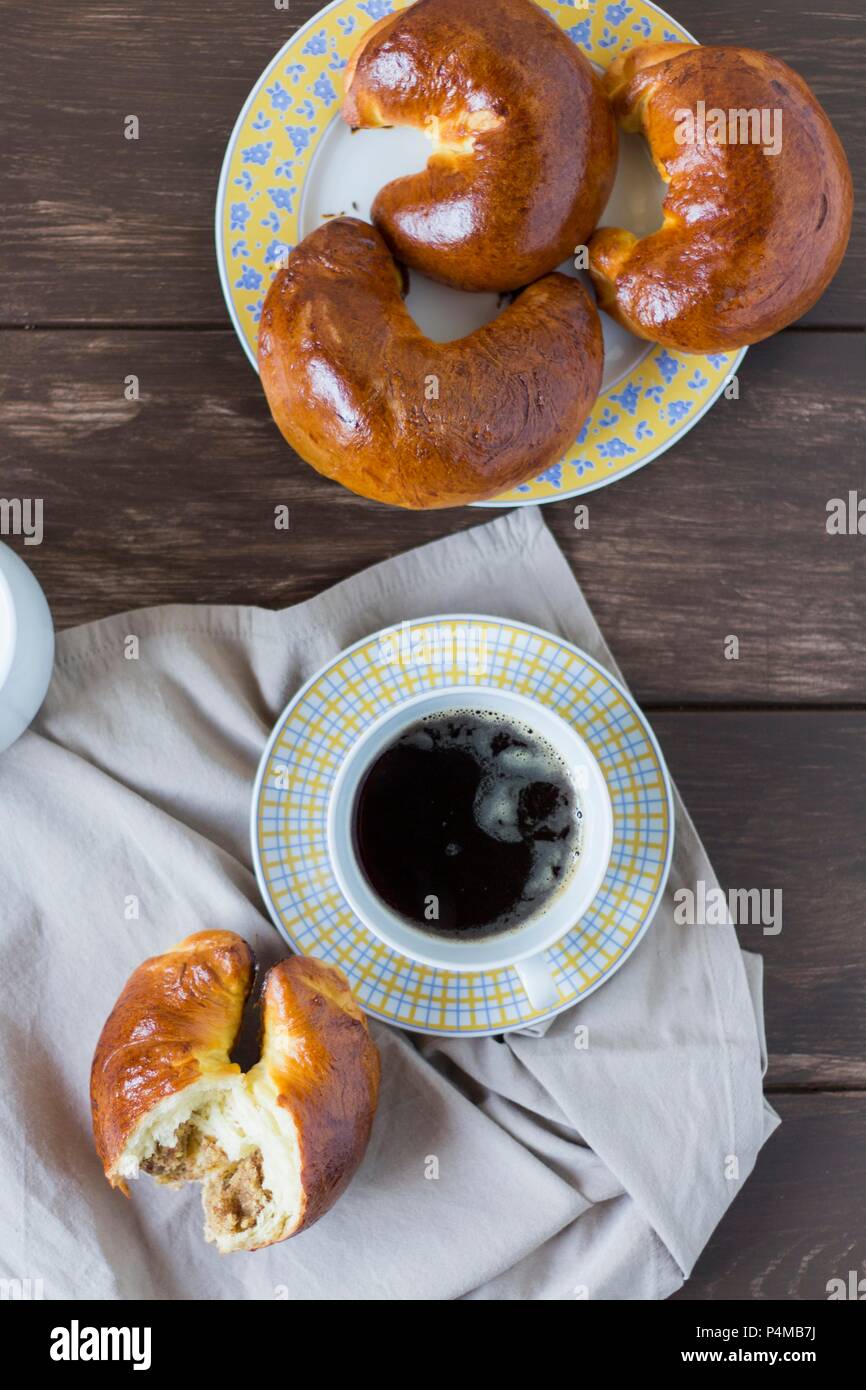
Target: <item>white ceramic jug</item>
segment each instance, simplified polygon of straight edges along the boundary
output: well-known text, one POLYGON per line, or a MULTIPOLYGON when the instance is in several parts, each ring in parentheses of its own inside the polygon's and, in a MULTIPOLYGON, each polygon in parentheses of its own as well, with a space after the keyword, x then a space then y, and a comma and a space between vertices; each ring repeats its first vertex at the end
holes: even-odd
POLYGON ((10 547, 0 543, 0 752, 10 746, 28 727, 42 704, 51 678, 54 654, 54 633, 50 610, 40 585, 28 567, 10 547))

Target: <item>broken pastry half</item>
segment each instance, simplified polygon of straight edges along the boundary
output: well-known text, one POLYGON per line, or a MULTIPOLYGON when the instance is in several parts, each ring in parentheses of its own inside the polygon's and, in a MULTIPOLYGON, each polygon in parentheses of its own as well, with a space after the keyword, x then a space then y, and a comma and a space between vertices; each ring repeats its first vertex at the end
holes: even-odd
POLYGON ((190 936, 166 953, 143 962, 130 977, 102 1031, 94 1057, 91 1076, 91 1105, 96 1146, 108 1180, 128 1194, 127 1181, 144 1172, 168 1186, 201 1181, 206 1237, 222 1252, 259 1249, 301 1232, 327 1212, 349 1184, 364 1155, 376 1107, 379 1081, 379 1055, 342 971, 306 957, 287 958, 267 972, 261 996, 262 1039, 260 1060, 245 1074, 228 1056, 236 1043, 255 972, 254 955, 244 939, 229 931, 206 931, 190 936))

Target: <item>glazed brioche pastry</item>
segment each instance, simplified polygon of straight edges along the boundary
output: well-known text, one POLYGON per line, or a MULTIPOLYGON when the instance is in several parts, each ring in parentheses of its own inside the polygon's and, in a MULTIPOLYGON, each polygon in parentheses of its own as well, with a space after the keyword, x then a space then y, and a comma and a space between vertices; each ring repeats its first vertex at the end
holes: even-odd
POLYGON ((606 203, 615 177, 617 130, 597 76, 573 42, 532 0, 484 0, 483 4, 454 0, 418 0, 411 7, 380 19, 363 37, 345 67, 342 117, 352 128, 410 126, 423 130, 435 144, 425 171, 390 182, 376 195, 372 218, 397 259, 439 281, 464 290, 508 290, 521 287, 552 270, 588 239, 606 203))
POLYGON ((378 1100, 379 1055, 342 973, 330 965, 301 957, 285 959, 268 972, 261 996, 263 1031, 260 1060, 245 1074, 230 1059, 254 976, 253 954, 242 939, 229 931, 206 931, 191 936, 166 953, 144 962, 130 977, 102 1031, 94 1056, 91 1078, 92 1119, 97 1150, 110 1183, 128 1193, 127 1182, 143 1172, 170 1186, 201 1181, 206 1238, 224 1252, 259 1249, 305 1230, 328 1211, 347 1186, 364 1154, 378 1100))
POLYGON ((269 288, 260 323, 258 357, 261 380, 276 423, 291 446, 317 470, 363 496, 407 508, 442 508, 494 497, 558 461, 571 444, 597 396, 602 377, 603 345, 597 310, 577 280, 555 273, 536 281, 494 320, 461 340, 442 344, 426 339, 404 306, 402 276, 377 230, 352 218, 337 218, 313 232, 296 248, 269 288))
POLYGON ((601 227, 589 241, 590 271, 602 308, 634 334, 691 354, 721 351, 757 342, 802 316, 824 292, 845 253, 852 217, 852 182, 844 151, 824 111, 804 81, 781 60, 756 50, 663 43, 635 47, 613 61, 603 80, 622 128, 643 133, 658 171, 667 184, 662 228, 641 240, 624 229, 601 227))

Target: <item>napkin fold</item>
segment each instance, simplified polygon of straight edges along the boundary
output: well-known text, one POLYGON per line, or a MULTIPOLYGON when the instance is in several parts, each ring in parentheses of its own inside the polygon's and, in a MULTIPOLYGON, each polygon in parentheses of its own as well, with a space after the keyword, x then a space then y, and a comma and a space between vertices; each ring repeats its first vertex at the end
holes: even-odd
POLYGON ((324 1220, 297 1239, 261 1252, 221 1257, 202 1241, 198 1190, 164 1191, 142 1178, 127 1202, 105 1183, 90 1135, 88 1076, 94 1043, 122 985, 138 963, 200 928, 229 928, 247 937, 265 968, 286 952, 261 903, 251 866, 248 825, 253 776, 268 733, 291 695, 335 652, 380 627, 437 613, 471 611, 525 621, 563 635, 620 675, 569 567, 535 509, 525 509, 375 566, 303 604, 280 612, 245 607, 171 606, 124 614, 59 634, 53 683, 35 726, 0 758, 0 965, 4 986, 0 1000, 0 1206, 3 1278, 41 1280, 45 1298, 146 1299, 660 1299, 679 1287, 779 1121, 762 1097, 764 1050, 760 958, 741 953, 732 926, 684 927, 673 922, 673 891, 716 877, 677 794, 675 855, 668 889, 649 932, 611 982, 556 1019, 541 1038, 509 1034, 503 1040, 427 1038, 372 1024, 383 1062, 382 1094, 370 1148, 347 1194, 324 1220))

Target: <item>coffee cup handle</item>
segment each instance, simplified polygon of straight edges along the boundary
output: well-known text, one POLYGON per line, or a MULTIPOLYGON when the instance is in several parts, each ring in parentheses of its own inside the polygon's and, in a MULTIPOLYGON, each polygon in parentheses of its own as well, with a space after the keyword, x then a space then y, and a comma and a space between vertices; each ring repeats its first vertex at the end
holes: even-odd
POLYGON ((540 1012, 548 1012, 559 1005, 561 997, 545 955, 541 953, 518 962, 515 966, 526 994, 534 1009, 540 1012))

